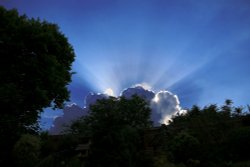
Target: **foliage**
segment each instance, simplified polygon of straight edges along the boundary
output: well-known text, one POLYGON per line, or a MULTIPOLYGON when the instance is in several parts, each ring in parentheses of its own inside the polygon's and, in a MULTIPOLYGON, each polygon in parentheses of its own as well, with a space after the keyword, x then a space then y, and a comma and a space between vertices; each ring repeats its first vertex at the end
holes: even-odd
POLYGON ((150 114, 150 110, 147 103, 142 99, 137 96, 134 96, 129 99, 125 99, 124 97, 118 98, 111 97, 107 99, 98 100, 96 104, 91 106, 89 114, 81 120, 72 125, 74 133, 78 133, 90 137, 92 143, 91 148, 91 152, 88 159, 87 166, 113 166, 111 167, 120 166, 124 166, 128 167, 132 166, 136 166, 139 155, 140 148, 142 144, 141 131, 147 128, 151 127, 150 114), (83 127, 86 131, 84 132, 83 127))
POLYGON ((250 161, 241 161, 243 162, 239 162, 231 165, 231 167, 249 167, 250 165, 250 161))
POLYGON ((72 135, 49 135, 48 132, 44 132, 40 133, 41 144, 40 155, 40 161, 37 165, 37 167, 43 167, 66 166, 73 166, 77 167, 78 166, 80 167, 82 164, 80 160, 77 156, 76 154, 78 154, 75 150, 76 146, 79 144, 80 140, 78 136, 72 135))
POLYGON ((64 158, 64 159, 59 157, 56 155, 49 155, 49 156, 45 158, 38 163, 37 166, 38 167, 66 167, 64 166, 71 167, 83 167, 84 165, 84 163, 80 161, 78 157, 76 156, 68 158, 64 158))
POLYGON ((189 160, 198 158, 197 157, 197 151, 199 147, 200 143, 199 143, 198 139, 192 136, 186 132, 182 131, 183 132, 178 133, 169 144, 170 145, 169 150, 173 155, 175 159, 176 162, 186 162, 189 160), (193 151, 190 151, 191 150, 193 151))
POLYGON ((1 79, 0 84, 0 102, 1 108, 0 127, 0 142, 2 150, 0 156, 0 165, 6 157, 13 144, 19 137, 23 133, 32 133, 36 132, 38 127, 37 120, 41 111, 45 107, 49 107, 52 103, 54 108, 62 107, 64 101, 69 99, 69 91, 67 90, 67 86, 71 80, 71 65, 74 60, 74 52, 66 37, 60 32, 57 25, 36 19, 29 19, 24 15, 20 16, 16 10, 7 10, 0 6, 0 53, 1 57, 0 74, 1 79))
POLYGON ((15 159, 15 163, 20 167, 32 167, 36 164, 38 163, 40 151, 40 140, 38 137, 27 134, 23 135, 22 136, 17 142, 14 147, 13 152, 15 159))
POLYGON ((185 167, 185 165, 183 164, 177 164, 170 162, 169 161, 166 156, 166 155, 159 154, 153 158, 153 167, 185 167))
POLYGON ((195 106, 189 110, 186 114, 175 116, 168 126, 166 126, 167 136, 164 138, 168 141, 166 145, 166 151, 169 159, 176 163, 183 163, 189 166, 200 166, 204 167, 219 166, 227 166, 231 161, 236 162, 249 160, 250 155, 246 148, 250 147, 249 143, 250 139, 249 113, 243 111, 242 107, 232 107, 232 101, 227 100, 223 106, 219 108, 217 105, 213 105, 206 106, 202 109, 197 106, 195 106))
MULTIPOLYGON (((222 107, 212 104, 201 108, 197 106, 193 106, 187 113, 174 116, 169 125, 164 125, 152 129, 149 118, 150 111, 146 102, 135 96, 130 99, 112 97, 108 99, 99 100, 95 105, 91 106, 89 114, 72 124, 71 132, 68 136, 64 136, 53 142, 44 142, 42 152, 47 152, 38 166, 78 166, 97 167, 101 166, 120 167, 200 167, 222 167, 249 166, 249 160, 250 154, 248 150, 250 146, 250 112, 245 112, 242 106, 239 113, 239 107, 234 107, 229 100, 222 107), (82 139, 91 139, 91 144, 90 153, 87 159, 79 159, 74 152, 70 152, 70 148, 74 147, 78 143, 82 143, 82 139)), ((46 134, 43 134, 43 140, 46 141, 46 134)))

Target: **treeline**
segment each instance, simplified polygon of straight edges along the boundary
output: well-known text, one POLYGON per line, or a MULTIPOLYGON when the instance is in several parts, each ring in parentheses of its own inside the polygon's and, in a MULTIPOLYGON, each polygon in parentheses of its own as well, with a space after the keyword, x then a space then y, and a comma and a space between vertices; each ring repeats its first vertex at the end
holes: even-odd
POLYGON ((145 147, 145 129, 153 128, 150 119, 150 108, 144 100, 136 96, 126 99, 122 97, 105 99, 99 101, 91 107, 89 115, 73 123, 66 135, 56 138, 39 131, 38 120, 40 114, 45 107, 62 108, 65 101, 69 100, 69 92, 67 86, 70 82, 72 73, 71 69, 75 54, 72 47, 57 25, 38 19, 29 18, 24 15, 19 15, 16 10, 8 10, 0 6, 0 52, 1 58, 0 104, 1 108, 0 127, 0 166, 41 167, 73 166, 100 167, 157 167, 198 166, 202 167, 225 166, 250 166, 249 158, 250 138, 250 113, 240 108, 232 106, 232 102, 228 99, 222 107, 213 104, 203 108, 195 106, 182 115, 176 115, 169 124, 158 129, 157 134, 150 145, 150 152, 145 147), (83 159, 76 150, 77 145, 83 143, 86 138, 91 141, 88 156, 83 159))
POLYGON ((186 166, 217 167, 218 166, 250 166, 249 159, 250 161, 250 120, 249 105, 248 107, 248 111, 244 111, 243 107, 234 107, 231 100, 226 100, 225 105, 219 107, 213 104, 200 109, 198 106, 193 106, 186 114, 175 116, 168 126, 165 126, 162 134, 162 148, 163 154, 162 158, 170 162, 177 164, 182 164, 186 166))
MULTIPOLYGON (((196 167, 243 167, 250 165, 250 112, 240 107, 234 107, 231 101, 227 100, 223 106, 211 105, 201 108, 194 106, 184 114, 174 116, 169 125, 163 125, 157 128, 153 128, 149 119, 150 115, 149 107, 145 101, 137 96, 133 96, 131 99, 119 98, 114 98, 99 100, 96 104, 92 106, 89 115, 78 120, 73 123, 70 130, 67 135, 64 135, 55 140, 51 140, 50 136, 43 134, 39 141, 42 143, 39 147, 32 146, 30 152, 31 156, 38 155, 31 160, 37 160, 32 165, 43 166, 75 166, 98 167, 196 167), (74 151, 77 145, 85 142, 84 139, 91 140, 88 156, 84 158, 80 157, 78 152, 74 151), (37 154, 32 154, 32 149, 37 154), (144 145, 147 141, 147 146, 144 145)), ((17 156, 16 162, 20 162, 19 166, 29 166, 23 164, 25 159, 23 153, 20 160, 17 156)), ((26 143, 33 141, 26 139, 26 143)), ((16 150, 20 150, 17 143, 16 150)), ((25 140, 21 139, 24 143, 25 140)))

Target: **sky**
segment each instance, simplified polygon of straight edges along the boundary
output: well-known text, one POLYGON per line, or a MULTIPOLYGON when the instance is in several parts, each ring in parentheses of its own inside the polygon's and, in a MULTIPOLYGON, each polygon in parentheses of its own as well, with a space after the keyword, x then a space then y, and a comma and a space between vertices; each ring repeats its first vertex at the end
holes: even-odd
MULTIPOLYGON (((189 108, 193 105, 205 106, 212 103, 221 104, 227 99, 232 99, 236 105, 245 105, 250 103, 250 23, 250 0, 244 0, 0 0, 0 4, 9 9, 16 8, 21 14, 25 14, 29 17, 38 17, 57 24, 68 39, 75 51, 76 57, 73 67, 74 74, 72 82, 69 86, 71 93, 71 101, 83 107, 85 98, 89 92, 106 92, 112 90, 116 97, 123 90, 137 84, 143 84, 153 91, 167 90, 177 95, 183 108, 189 108)), ((44 115, 58 115, 59 111, 52 112, 47 109, 44 115)))

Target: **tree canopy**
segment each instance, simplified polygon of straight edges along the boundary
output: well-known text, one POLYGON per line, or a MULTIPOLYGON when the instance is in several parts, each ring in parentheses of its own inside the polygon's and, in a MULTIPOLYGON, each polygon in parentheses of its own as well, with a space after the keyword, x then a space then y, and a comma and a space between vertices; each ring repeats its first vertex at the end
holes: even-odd
POLYGON ((30 19, 24 15, 19 15, 16 10, 7 10, 0 6, 0 53, 1 57, 0 74, 1 79, 0 82, 0 104, 1 106, 0 127, 1 140, 5 141, 6 137, 10 141, 14 141, 20 134, 29 129, 36 123, 40 112, 46 107, 50 107, 59 108, 63 106, 64 101, 69 99, 69 93, 67 86, 71 81, 71 66, 75 55, 72 47, 63 33, 59 29, 57 25, 46 21, 42 21, 39 19, 30 19))
POLYGON ((148 105, 144 100, 137 96, 134 96, 129 99, 122 97, 119 98, 111 97, 107 99, 98 100, 97 103, 91 106, 90 109, 89 115, 86 116, 72 124, 71 129, 73 134, 77 134, 89 137, 92 143, 91 146, 91 152, 89 156, 86 166, 96 166, 94 167, 103 166, 122 166, 126 167, 138 165, 140 147, 142 146, 142 139, 140 135, 143 130, 152 126, 152 122, 150 120, 150 113, 151 111, 148 105))
POLYGON ((248 149, 250 146, 250 139, 249 112, 243 112, 243 107, 234 107, 231 100, 226 100, 224 105, 220 107, 214 104, 209 105, 202 108, 194 106, 185 114, 175 116, 168 126, 166 126, 165 130, 167 134, 165 138, 166 142, 165 149, 168 155, 168 158, 173 162, 178 163, 182 163, 188 166, 200 166, 204 167, 223 166, 231 166, 233 162, 248 161, 250 156, 248 149))
POLYGON ((38 137, 26 134, 21 136, 20 140, 18 140, 14 147, 13 152, 15 160, 16 165, 20 167, 31 167, 36 165, 39 162, 40 144, 41 146, 40 141, 38 137))
MULTIPOLYGON (((51 138, 45 134, 41 139, 42 140, 39 166, 71 166, 100 167, 104 166, 113 167, 194 167, 230 167, 249 166, 250 162, 250 156, 249 152, 250 142, 250 113, 245 111, 242 107, 233 107, 232 102, 228 101, 221 107, 213 104, 203 107, 194 106, 184 114, 175 115, 169 125, 163 125, 159 127, 152 127, 149 118, 150 111, 147 104, 143 100, 136 96, 129 99, 112 97, 108 99, 102 99, 90 107, 89 115, 83 117, 72 124, 70 133, 67 135, 58 136, 51 138), (82 150, 78 150, 81 146, 82 150)), ((23 148, 19 141, 16 148, 17 152, 23 148)), ((26 159, 26 156, 18 156, 17 160, 26 159)), ((37 153, 36 150, 31 149, 32 152, 37 153)))

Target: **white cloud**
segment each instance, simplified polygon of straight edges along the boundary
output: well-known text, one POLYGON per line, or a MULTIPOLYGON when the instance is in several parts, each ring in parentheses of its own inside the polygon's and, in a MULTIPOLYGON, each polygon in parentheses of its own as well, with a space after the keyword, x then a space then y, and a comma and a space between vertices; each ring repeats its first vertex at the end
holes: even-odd
POLYGON ((146 89, 138 84, 136 87, 128 88, 124 90, 121 94, 127 98, 130 98, 133 94, 137 94, 139 96, 143 98, 148 102, 150 103, 150 106, 152 111, 151 118, 154 122, 155 125, 164 124, 168 124, 168 122, 174 114, 180 113, 181 114, 185 112, 185 110, 182 110, 180 104, 178 97, 178 96, 168 91, 160 91, 156 93, 152 91, 146 89))
POLYGON ((65 106, 67 107, 71 107, 78 104, 75 103, 72 103, 67 105, 65 106))
MULTIPOLYGON (((149 103, 152 110, 151 119, 153 122, 154 120, 154 125, 164 124, 168 124, 168 122, 174 114, 180 113, 181 114, 185 112, 186 111, 181 109, 179 100, 177 96, 172 93, 168 91, 160 91, 156 93, 152 91, 145 89, 150 87, 144 87, 140 84, 138 84, 134 86, 135 87, 125 89, 121 92, 121 96, 123 96, 127 98, 131 98, 132 95, 136 94, 140 97, 144 99, 149 103)), ((109 97, 112 93, 112 89, 111 88, 107 89, 106 94, 95 93, 91 93, 86 96, 85 99, 85 106, 82 110, 77 104, 73 103, 71 105, 67 105, 64 109, 63 111, 63 115, 56 118, 54 122, 54 126, 50 128, 50 133, 53 134, 59 134, 63 129, 64 125, 69 125, 72 121, 77 119, 87 114, 89 110, 89 106, 96 103, 97 100, 101 99, 105 99, 109 97)))
POLYGON ((141 87, 146 90, 151 90, 152 88, 150 85, 144 82, 143 83, 137 84, 132 87, 141 87))
POLYGON ((161 117, 159 121, 159 123, 164 124, 168 124, 168 123, 172 116, 178 113, 182 113, 185 111, 181 109, 179 100, 177 95, 175 95, 172 93, 168 91, 161 91, 157 93, 156 94, 153 100, 152 98, 151 104, 152 112, 155 112, 161 115, 161 117))
POLYGON ((114 96, 114 91, 110 88, 109 88, 105 90, 104 93, 105 94, 109 95, 110 96, 114 96))

